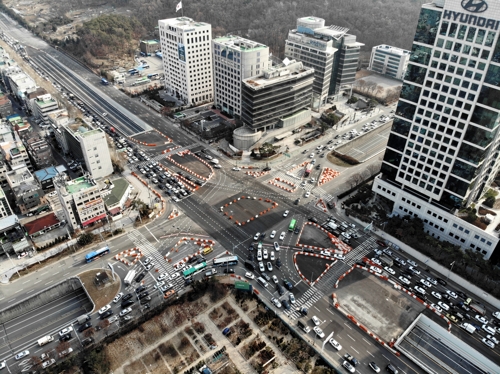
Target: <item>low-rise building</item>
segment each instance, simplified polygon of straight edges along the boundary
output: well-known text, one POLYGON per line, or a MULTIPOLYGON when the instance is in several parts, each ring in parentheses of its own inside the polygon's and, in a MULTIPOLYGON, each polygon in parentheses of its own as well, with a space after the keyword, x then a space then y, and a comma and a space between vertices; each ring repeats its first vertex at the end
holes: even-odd
POLYGON ((57 167, 52 166, 36 171, 33 174, 34 176, 45 192, 50 191, 54 189, 54 178, 66 171, 66 168, 61 165, 57 167))
POLYGON ((49 94, 45 94, 37 97, 34 102, 33 109, 33 114, 40 119, 44 120, 44 121, 48 119, 48 114, 55 111, 59 110, 58 102, 49 94))
POLYGON ((34 213, 39 211, 39 210, 45 203, 43 198, 44 194, 42 190, 31 173, 25 165, 19 165, 7 173, 6 177, 15 202, 15 206, 19 208, 21 214, 34 213))
POLYGON ((89 174, 70 181, 66 181, 61 178, 54 179, 56 189, 60 200, 62 209, 66 219, 73 231, 90 226, 92 224, 106 218, 106 210, 104 202, 101 196, 101 187, 89 174))
POLYGON ((4 192, 0 187, 0 218, 4 218, 13 214, 12 210, 4 192))
POLYGON ((5 253, 10 254, 14 254, 21 253, 31 248, 31 243, 26 239, 25 232, 20 224, 17 215, 11 215, 0 219, 0 255, 5 253))
POLYGON ((6 159, 12 170, 17 166, 26 165, 29 170, 33 172, 33 167, 29 158, 29 156, 24 145, 20 141, 16 141, 8 144, 6 148, 1 147, 3 148, 6 159))
POLYGON ((160 50, 160 44, 159 40, 142 40, 144 41, 140 41, 140 51, 147 55, 150 54, 154 54, 159 48, 160 50))
POLYGON ((0 115, 2 118, 6 118, 8 116, 13 114, 13 110, 12 103, 8 97, 8 96, 3 93, 0 93, 0 115))
POLYGON ((48 94, 48 92, 42 87, 36 87, 36 89, 26 95, 26 102, 27 108, 32 114, 36 113, 34 111, 35 102, 38 97, 48 94))
POLYGON ((120 178, 108 182, 106 189, 102 191, 102 196, 108 212, 112 220, 116 220, 122 217, 121 212, 125 208, 125 204, 129 197, 132 190, 132 186, 124 178, 120 178))
POLYGON ((61 226, 63 222, 59 221, 59 220, 55 213, 52 212, 41 217, 28 222, 24 224, 25 229, 29 237, 32 238, 40 236, 44 234, 61 226))
POLYGON ((26 145, 28 154, 32 162, 37 169, 41 169, 53 165, 54 161, 51 148, 46 139, 38 136, 24 140, 26 145))
POLYGON ((396 79, 403 80, 407 69, 411 51, 386 45, 373 46, 370 61, 368 69, 377 73, 389 76, 396 79))
POLYGON ((6 119, 8 123, 11 127, 13 132, 14 132, 23 138, 31 136, 32 129, 31 125, 27 120, 23 118, 18 114, 13 114, 9 116, 8 115, 6 119))

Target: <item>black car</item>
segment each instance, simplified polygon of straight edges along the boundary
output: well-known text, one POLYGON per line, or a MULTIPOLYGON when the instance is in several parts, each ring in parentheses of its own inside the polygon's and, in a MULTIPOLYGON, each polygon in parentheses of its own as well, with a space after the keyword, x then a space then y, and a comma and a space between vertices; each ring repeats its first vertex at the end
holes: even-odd
POLYGON ((293 288, 293 284, 289 281, 285 279, 284 278, 284 283, 288 290, 292 290, 293 288))
POLYGON ((131 299, 133 296, 132 292, 127 294, 122 297, 122 303, 127 300, 131 299))
POLYGON ((366 262, 362 261, 357 261, 356 264, 360 266, 365 267, 367 266, 366 262))
POLYGON ((113 311, 111 310, 109 310, 100 315, 100 319, 102 320, 112 315, 113 313, 113 311))
POLYGON ((148 291, 146 291, 138 295, 138 298, 139 300, 149 295, 148 291))
POLYGON ((294 203, 296 205, 298 205, 300 201, 300 198, 297 198, 294 203))
POLYGON ((135 292, 138 294, 145 290, 146 288, 146 287, 141 285, 141 286, 136 289, 135 292))
POLYGON ((344 356, 344 358, 354 366, 355 366, 359 365, 359 361, 354 357, 348 353, 347 352, 344 356))
POLYGON ((458 296, 465 300, 466 298, 467 300, 467 295, 464 293, 460 291, 458 291, 456 292, 458 296))
POLYGON ((130 306, 134 304, 134 300, 126 300, 121 303, 121 308, 125 308, 130 306))
POLYGON ((91 322, 89 322, 85 323, 86 324, 80 326, 78 330, 80 332, 82 332, 86 330, 91 327, 92 327, 92 326, 91 322))
POLYGON ((281 260, 278 258, 275 263, 275 266, 278 268, 280 268, 282 264, 281 260))
POLYGON ((233 274, 235 273, 234 269, 230 268, 230 269, 225 268, 227 269, 224 269, 224 273, 233 274))
POLYGON ((266 237, 266 233, 264 231, 260 236, 260 240, 262 240, 266 237))
POLYGON ((331 201, 327 203, 327 207, 330 209, 333 209, 335 207, 334 203, 332 203, 331 201))
POLYGON ((193 281, 191 278, 189 278, 185 280, 185 284, 186 286, 191 284, 193 281))
POLYGON ((294 234, 299 234, 300 233, 300 229, 298 227, 294 230, 294 234))
POLYGON ((69 341, 71 339, 72 335, 71 333, 67 333, 67 334, 60 336, 59 341, 63 342, 65 341, 69 341))
POLYGON ((318 220, 314 217, 310 217, 309 220, 310 221, 317 224, 318 222, 318 220))
POLYGON ((271 278, 267 273, 263 272, 261 274, 264 279, 269 282, 270 280, 271 282, 271 278))
POLYGON ((250 244, 249 249, 248 247, 249 251, 253 251, 254 249, 254 244, 252 244, 254 243, 250 244))
POLYGON ((198 257, 195 255, 190 259, 188 260, 188 264, 191 264, 198 261, 198 257))
POLYGON ((270 167, 266 167, 262 170, 265 171, 269 171, 272 169, 270 167))
POLYGON ((145 296, 147 297, 143 297, 140 302, 140 304, 145 304, 149 302, 150 300, 151 302, 151 297, 149 296, 145 296))
POLYGON ((195 183, 200 186, 202 186, 203 182, 199 180, 196 180, 195 183))
POLYGON ((253 253, 249 253, 248 258, 250 261, 254 261, 255 258, 253 253))
POLYGON ((332 144, 333 142, 333 140, 330 140, 326 143, 328 144, 332 144))
POLYGON ((87 346, 93 343, 94 341, 95 340, 91 337, 90 337, 88 338, 87 338, 83 340, 82 339, 82 344, 83 346, 87 346))
POLYGON ((139 282, 145 277, 147 273, 145 272, 140 273, 135 279, 135 282, 139 282))
POLYGON ((281 301, 282 304, 285 310, 290 310, 291 308, 290 303, 285 299, 281 301))
POLYGON ((201 263, 207 260, 203 257, 197 259, 197 264, 201 263))
POLYGON ((446 284, 448 283, 444 280, 440 278, 436 278, 437 282, 444 286, 448 285, 446 284))

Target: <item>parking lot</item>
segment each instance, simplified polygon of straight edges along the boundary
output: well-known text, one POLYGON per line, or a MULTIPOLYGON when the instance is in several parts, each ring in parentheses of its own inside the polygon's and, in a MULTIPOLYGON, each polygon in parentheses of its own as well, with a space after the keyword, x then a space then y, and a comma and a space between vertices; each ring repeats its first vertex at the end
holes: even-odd
POLYGON ((415 319, 425 308, 422 304, 398 290, 393 288, 391 284, 360 269, 355 269, 339 283, 339 287, 336 292, 340 304, 343 309, 356 318, 356 320, 387 342, 397 338, 402 332, 406 330, 415 319))

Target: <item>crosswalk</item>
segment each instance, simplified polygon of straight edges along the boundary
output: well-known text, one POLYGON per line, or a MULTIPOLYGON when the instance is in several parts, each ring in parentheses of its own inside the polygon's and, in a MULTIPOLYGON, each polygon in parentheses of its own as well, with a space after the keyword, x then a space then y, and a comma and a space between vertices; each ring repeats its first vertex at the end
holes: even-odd
POLYGON ((303 173, 303 168, 299 168, 292 172, 288 172, 282 171, 287 169, 287 167, 291 167, 294 165, 286 165, 280 170, 274 171, 271 176, 271 178, 280 178, 286 180, 295 184, 305 191, 314 192, 315 195, 323 199, 323 201, 328 202, 332 200, 334 196, 326 192, 322 187, 318 187, 315 183, 310 183, 306 180, 307 183, 303 187, 301 186, 303 173))
POLYGON ((352 266, 357 261, 365 256, 375 248, 376 248, 376 243, 374 238, 370 236, 370 237, 358 246, 345 255, 345 259, 344 261, 347 265, 352 266))
MULTIPOLYGON (((298 298, 295 305, 301 306, 299 308, 305 307, 308 309, 311 307, 319 300, 324 296, 324 293, 312 285, 300 298, 298 298)), ((301 317, 300 310, 285 310, 284 312, 290 319, 294 320, 301 317)))
POLYGON ((319 281, 316 285, 317 288, 326 294, 330 294, 330 293, 334 292, 334 286, 337 281, 341 275, 342 275, 352 267, 341 261, 337 261, 319 281))

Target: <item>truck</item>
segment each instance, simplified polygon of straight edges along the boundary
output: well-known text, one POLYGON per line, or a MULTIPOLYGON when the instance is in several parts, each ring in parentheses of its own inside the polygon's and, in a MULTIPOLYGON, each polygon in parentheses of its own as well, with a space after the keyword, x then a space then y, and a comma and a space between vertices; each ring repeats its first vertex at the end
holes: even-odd
POLYGON ((133 281, 136 275, 136 271, 134 270, 130 270, 127 274, 124 280, 124 282, 127 286, 131 284, 133 281))
POLYGON ((85 314, 83 315, 78 317, 76 321, 77 323, 81 325, 82 324, 90 320, 91 319, 90 315, 85 314))
POLYGON ((38 340, 38 344, 39 346, 43 346, 53 341, 55 341, 54 340, 53 336, 49 335, 43 337, 38 340))
POLYGON ((308 163, 306 166, 304 174, 304 177, 307 178, 310 174, 312 170, 313 166, 311 163, 308 163))
POLYGON ((390 267, 392 267, 394 264, 394 262, 392 258, 384 254, 381 254, 379 258, 381 262, 390 267))
POLYGON ((486 310, 484 306, 476 302, 471 302, 469 306, 471 309, 475 311, 482 316, 485 316, 486 314, 486 310))
POLYGON ((459 325, 461 326, 460 327, 465 330, 471 334, 473 334, 476 330, 476 328, 472 325, 468 323, 463 323, 459 325))
POLYGON ((216 269, 212 269, 208 271, 205 274, 206 277, 210 277, 216 274, 217 274, 217 270, 216 269))

